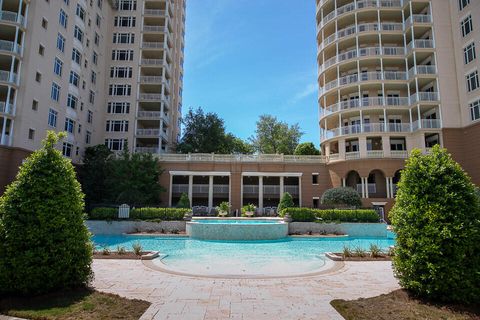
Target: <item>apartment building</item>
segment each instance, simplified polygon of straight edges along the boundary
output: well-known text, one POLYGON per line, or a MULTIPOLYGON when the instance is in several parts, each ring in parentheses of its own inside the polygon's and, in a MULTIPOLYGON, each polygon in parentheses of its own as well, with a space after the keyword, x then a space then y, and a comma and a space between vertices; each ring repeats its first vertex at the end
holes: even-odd
POLYGON ((104 144, 114 151, 121 151, 128 145, 130 151, 159 153, 171 151, 179 136, 179 125, 181 117, 185 12, 185 0, 0 0, 0 145, 4 166, 11 164, 15 173, 18 161, 30 152, 38 148, 46 130, 66 131, 68 135, 62 146, 62 153, 76 163, 80 163, 86 146, 104 144))

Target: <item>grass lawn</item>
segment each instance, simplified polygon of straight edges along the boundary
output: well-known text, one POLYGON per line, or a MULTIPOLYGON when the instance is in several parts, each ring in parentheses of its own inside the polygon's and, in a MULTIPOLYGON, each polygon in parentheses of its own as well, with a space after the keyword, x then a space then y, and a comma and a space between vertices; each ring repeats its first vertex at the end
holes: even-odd
POLYGON ((457 306, 435 304, 410 297, 406 291, 402 290, 397 290, 388 294, 366 299, 360 299, 351 301, 341 300, 332 300, 331 305, 347 320, 408 320, 414 320, 418 319, 429 320, 447 319, 450 320, 463 320, 480 319, 480 306, 463 307, 457 306))
POLYGON ((70 320, 77 319, 82 320, 113 319, 138 320, 150 305, 150 303, 142 300, 132 300, 121 297, 117 295, 109 294, 87 289, 80 289, 72 291, 64 291, 35 297, 23 298, 8 298, 0 299, 0 314, 13 316, 30 319, 35 319, 48 320, 52 319, 59 320, 70 320))

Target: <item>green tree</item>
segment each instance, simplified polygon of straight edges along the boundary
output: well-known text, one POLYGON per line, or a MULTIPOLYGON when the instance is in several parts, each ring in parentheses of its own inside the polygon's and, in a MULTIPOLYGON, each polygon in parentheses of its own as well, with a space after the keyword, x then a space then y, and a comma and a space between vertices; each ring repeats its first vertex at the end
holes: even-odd
POLYGON ((294 153, 296 155, 319 155, 320 153, 319 151, 312 142, 304 142, 306 143, 301 143, 296 146, 294 153))
POLYGON ((282 196, 282 197, 278 206, 278 212, 286 208, 290 208, 294 207, 294 204, 292 196, 287 192, 285 192, 282 196))
POLYGON ((190 109, 183 120, 184 128, 183 135, 180 142, 176 148, 177 152, 182 153, 217 153, 221 154, 242 153, 252 153, 252 148, 242 140, 230 133, 226 133, 224 122, 216 113, 204 113, 201 107, 196 110, 190 109))
POLYGON ((21 166, 14 182, 8 186, 6 191, 0 199, 0 294, 39 294, 55 290, 83 286, 87 285, 91 279, 92 246, 89 233, 84 223, 84 196, 72 165, 55 147, 59 139, 63 138, 65 134, 56 135, 53 131, 48 131, 42 148, 32 153, 21 166))
POLYGON ((85 193, 85 200, 87 209, 92 206, 90 205, 104 202, 107 196, 107 188, 105 184, 106 177, 108 176, 112 152, 104 145, 98 145, 96 146, 85 148, 85 154, 83 160, 83 164, 79 170, 79 179, 82 185, 82 188, 85 193))
POLYGON ((343 205, 357 207, 362 207, 362 204, 360 196, 357 191, 350 187, 338 187, 336 188, 332 188, 325 191, 321 198, 321 203, 327 205, 343 205))
POLYGON ((126 146, 123 152, 117 157, 110 161, 109 172, 105 183, 109 192, 107 199, 110 203, 121 204, 125 203, 134 206, 138 206, 157 205, 160 201, 160 193, 166 190, 159 184, 159 178, 162 172, 157 159, 151 153, 136 153, 130 154, 126 146))
POLYGON ((190 208, 190 201, 187 194, 186 193, 182 193, 176 207, 179 208, 190 208))
POLYGON ((256 124, 255 136, 250 137, 250 141, 256 151, 265 154, 293 154, 303 133, 301 132, 298 123, 290 126, 287 123, 278 121, 276 117, 269 115, 261 115, 256 124))
POLYGON ((393 260, 394 271, 401 285, 415 294, 433 299, 460 302, 480 302, 480 215, 479 200, 475 193, 475 188, 468 176, 446 151, 437 145, 429 155, 422 155, 420 150, 414 150, 407 161, 399 182, 395 205, 390 214, 396 236, 395 256, 393 260))

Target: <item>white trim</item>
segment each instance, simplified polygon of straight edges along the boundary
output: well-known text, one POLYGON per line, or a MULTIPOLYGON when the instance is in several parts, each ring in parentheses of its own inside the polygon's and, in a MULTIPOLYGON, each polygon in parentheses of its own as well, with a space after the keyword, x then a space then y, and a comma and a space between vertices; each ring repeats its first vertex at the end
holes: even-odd
POLYGON ((319 200, 321 198, 317 197, 312 197, 313 200, 319 200))
POLYGON ((387 205, 387 202, 371 202, 372 205, 377 206, 382 206, 387 205))
POLYGON ((288 172, 242 172, 241 175, 242 177, 246 176, 259 177, 261 176, 266 177, 282 177, 280 176, 287 177, 300 177, 304 174, 302 173, 288 172))
POLYGON ((169 171, 170 176, 171 175, 186 176, 191 176, 189 175, 196 176, 231 176, 231 173, 229 172, 225 172, 205 171, 169 171))

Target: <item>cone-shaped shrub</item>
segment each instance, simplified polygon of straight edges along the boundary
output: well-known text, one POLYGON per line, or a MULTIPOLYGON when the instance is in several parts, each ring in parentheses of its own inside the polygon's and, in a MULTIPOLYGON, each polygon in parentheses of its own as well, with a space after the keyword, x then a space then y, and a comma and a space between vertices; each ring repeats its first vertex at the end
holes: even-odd
POLYGON ((89 233, 84 223, 84 197, 71 162, 63 157, 54 147, 63 134, 57 136, 54 132, 49 131, 41 149, 36 151, 28 157, 21 167, 15 181, 9 185, 5 193, 0 199, 0 294, 38 294, 60 289, 69 288, 87 285, 91 278, 92 247, 89 233))
POLYGON ((190 207, 190 201, 188 195, 186 193, 182 193, 176 207, 179 208, 185 208, 189 209, 190 207))
POLYGON ((279 212, 283 209, 290 208, 294 207, 294 202, 292 197, 290 193, 286 192, 282 195, 282 197, 278 206, 278 212, 279 212))
POLYGON ((469 178, 458 164, 454 162, 445 149, 435 146, 430 155, 422 155, 419 150, 414 150, 402 173, 395 205, 391 213, 393 226, 397 235, 395 253, 393 261, 395 273, 403 287, 420 296, 444 301, 467 302, 480 301, 480 220, 479 201, 475 193, 475 189, 469 178))

